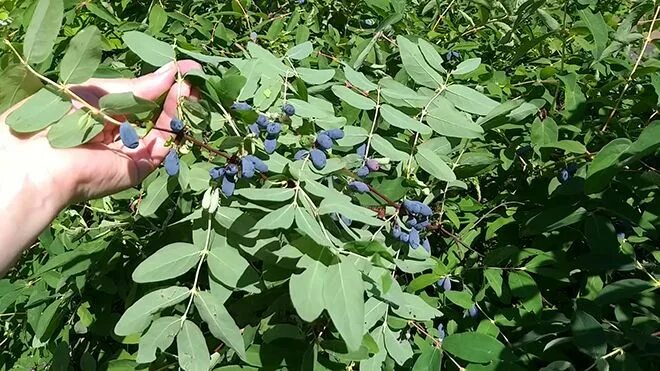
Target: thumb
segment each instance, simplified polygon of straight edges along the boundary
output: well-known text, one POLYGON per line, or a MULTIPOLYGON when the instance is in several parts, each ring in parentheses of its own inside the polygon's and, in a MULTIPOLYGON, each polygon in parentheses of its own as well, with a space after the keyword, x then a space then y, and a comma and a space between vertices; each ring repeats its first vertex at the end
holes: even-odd
POLYGON ((149 100, 154 100, 161 96, 170 90, 176 79, 177 73, 183 75, 189 71, 195 69, 201 69, 201 65, 194 61, 190 60, 184 60, 177 62, 172 62, 160 67, 157 71, 135 79, 130 80, 131 84, 131 90, 135 96, 149 100))

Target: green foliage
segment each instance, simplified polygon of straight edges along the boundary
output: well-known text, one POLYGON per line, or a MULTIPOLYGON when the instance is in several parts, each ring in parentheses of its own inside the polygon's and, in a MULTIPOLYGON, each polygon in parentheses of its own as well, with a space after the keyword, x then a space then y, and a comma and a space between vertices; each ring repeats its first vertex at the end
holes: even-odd
MULTIPOLYGON (((133 77, 148 73, 176 59, 195 58, 204 68, 182 76, 198 90, 201 99, 181 101, 178 111, 186 129, 176 143, 181 168, 174 178, 158 169, 137 188, 65 209, 0 284, 0 369, 120 370, 169 369, 200 370, 384 370, 654 369, 660 344, 658 201, 660 68, 656 46, 645 43, 658 12, 656 2, 531 1, 305 1, 122 1, 5 0, 0 15, 0 34, 7 40, 0 58, 0 110, 27 98, 6 120, 15 133, 30 133, 47 128, 50 145, 64 149, 86 143, 103 129, 103 118, 84 108, 70 115, 72 92, 59 84, 77 84, 91 77, 133 77), (232 196, 209 178, 209 169, 238 163, 247 153, 262 159, 270 169, 251 178, 239 177, 232 196), (314 166, 309 158, 294 159, 295 152, 314 148, 319 131, 341 128, 345 136, 332 142, 325 167, 314 166), (404 200, 420 200, 433 209, 428 225, 420 232, 430 249, 404 242, 414 235, 411 211, 402 206, 404 200), (282 124, 274 154, 266 150, 262 136, 248 129, 261 113, 282 124), (347 188, 368 158, 379 167, 361 179, 372 188, 362 195, 347 188), (248 101, 252 109, 232 110, 233 103, 248 101), (295 116, 282 114, 283 103, 295 106, 295 116), (448 292, 437 283, 443 277, 452 283, 448 292), (396 237, 395 225, 409 238, 396 237)), ((142 136, 151 129, 162 98, 152 102, 128 93, 104 95, 97 104, 105 114, 127 116, 142 136)))

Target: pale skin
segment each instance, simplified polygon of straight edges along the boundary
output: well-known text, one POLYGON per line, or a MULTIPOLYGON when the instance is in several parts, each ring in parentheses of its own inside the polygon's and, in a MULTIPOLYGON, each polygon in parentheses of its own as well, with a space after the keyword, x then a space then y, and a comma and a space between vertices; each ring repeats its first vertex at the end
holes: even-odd
MULTIPOLYGON (((103 131, 87 144, 72 149, 53 149, 46 138, 47 130, 27 135, 14 133, 5 123, 6 117, 19 106, 22 102, 0 115, 0 205, 0 277, 4 276, 25 249, 32 245, 38 236, 51 222, 61 210, 72 203, 101 197, 137 185, 150 173, 158 167, 170 149, 165 145, 172 134, 152 129, 136 149, 127 149, 118 138, 118 126, 108 123, 103 131)), ((156 127, 168 129, 171 118, 177 115, 177 103, 180 99, 195 98, 196 94, 187 82, 177 83, 177 76, 201 67, 194 61, 185 60, 163 66, 153 73, 134 79, 92 79, 71 89, 93 105, 101 96, 108 93, 131 92, 138 97, 153 100, 166 95, 160 115, 156 122, 156 127)))

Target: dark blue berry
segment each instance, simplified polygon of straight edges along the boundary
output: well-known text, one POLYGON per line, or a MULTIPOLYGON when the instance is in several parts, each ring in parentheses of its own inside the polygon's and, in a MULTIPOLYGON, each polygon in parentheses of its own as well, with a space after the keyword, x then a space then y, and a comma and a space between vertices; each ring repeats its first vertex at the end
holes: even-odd
POLYGON ((326 134, 322 133, 318 135, 316 139, 316 143, 318 147, 319 148, 323 150, 327 150, 331 148, 333 144, 332 139, 326 134))
POLYGON ((119 132, 121 140, 124 146, 131 149, 136 149, 139 145, 139 137, 135 129, 131 124, 127 122, 123 122, 120 126, 119 132))
POLYGON ((353 181, 348 183, 348 188, 359 193, 365 193, 369 191, 369 186, 365 183, 358 181, 353 181))
POLYGON ((177 133, 183 130, 184 125, 182 121, 175 117, 176 118, 172 118, 170 122, 170 127, 173 132, 177 133))
POLYGON ((324 168, 326 165, 327 159, 326 154, 322 151, 318 149, 314 149, 310 151, 310 158, 315 168, 319 170, 324 168))
POLYGON ((232 163, 233 164, 228 164, 225 168, 225 174, 232 176, 237 174, 238 172, 238 167, 237 165, 232 163))
POLYGON ((406 226, 409 226, 407 227, 412 228, 416 226, 417 224, 417 220, 414 218, 409 218, 407 222, 406 220, 406 226))
POLYGON ((367 176, 370 172, 369 168, 366 166, 362 166, 356 171, 356 175, 360 177, 363 177, 367 176))
POLYGON ((399 225, 398 224, 394 224, 391 231, 392 237, 393 237, 397 239, 400 237, 401 233, 402 233, 399 225))
POLYGON ((168 153, 165 158, 163 162, 164 167, 166 172, 169 176, 173 176, 178 174, 180 164, 178 155, 176 150, 173 147, 168 153))
POLYGON ((309 153, 309 151, 307 150, 301 149, 294 154, 294 160, 301 160, 306 157, 309 153))
POLYGON ((281 131, 281 125, 278 123, 269 123, 267 126, 266 130, 269 135, 274 136, 278 136, 281 131))
POLYGON ((578 168, 578 167, 575 163, 571 163, 567 165, 566 169, 571 176, 572 176, 577 172, 578 168))
POLYGON ((246 156, 241 159, 241 171, 242 177, 247 178, 251 178, 254 176, 255 172, 255 167, 253 162, 246 156))
POLYGON ((356 150, 356 154, 361 157, 364 157, 366 154, 366 143, 361 144, 356 150))
POLYGON ((564 183, 570 179, 571 175, 566 169, 562 169, 559 173, 558 175, 558 179, 560 183, 564 183))
POLYGON ((248 126, 251 133, 252 133, 256 136, 258 136, 260 134, 260 130, 259 126, 255 123, 248 126))
POLYGON ((421 240, 420 242, 420 238, 419 231, 418 231, 414 228, 410 230, 408 243, 411 248, 415 249, 420 246, 421 240))
POLYGON ((418 203, 420 204, 419 208, 420 208, 419 214, 420 214, 427 217, 432 215, 433 213, 432 209, 429 206, 422 203, 418 203))
POLYGON ((331 129, 325 132, 325 134, 333 140, 338 140, 343 138, 344 136, 344 132, 342 129, 336 128, 335 129, 331 129))
POLYGON ((422 241, 422 245, 424 249, 425 251, 426 249, 426 252, 430 253, 430 244, 428 238, 426 238, 422 241))
POLYGON ((412 214, 416 214, 420 213, 421 209, 421 203, 420 203, 416 201, 408 200, 403 201, 403 205, 407 212, 412 214))
POLYGON ((450 277, 445 276, 437 282, 438 286, 440 287, 445 291, 450 291, 451 289, 451 282, 449 278, 450 277))
POLYGON ((277 141, 277 139, 273 138, 266 138, 268 139, 264 140, 264 149, 266 153, 271 154, 275 152, 277 141))
POLYGON ((449 50, 446 55, 446 60, 449 61, 453 60, 454 59, 460 59, 461 55, 459 52, 449 50))
POLYGON ((235 181, 232 177, 228 176, 224 176, 222 182, 221 188, 223 193, 228 197, 232 196, 234 192, 236 186, 235 181))
POLYGON ((409 234, 402 231, 398 238, 401 242, 408 243, 409 241, 409 234))
POLYGON ((251 105, 247 104, 249 103, 241 102, 235 102, 231 107, 232 110, 243 111, 247 111, 252 109, 251 105))
POLYGON ((377 161, 372 159, 368 159, 366 162, 366 166, 368 167, 370 171, 378 171, 380 167, 380 163, 377 161))
POLYGON ((221 167, 213 167, 209 172, 210 177, 214 180, 216 181, 223 177, 225 173, 225 169, 221 167))
POLYGON ((254 167, 258 172, 263 173, 267 173, 269 169, 267 164, 264 162, 259 158, 253 155, 248 155, 244 157, 248 158, 248 159, 253 163, 254 167))
POLYGON ((422 220, 424 221, 420 221, 413 227, 419 231, 421 231, 427 228, 430 224, 431 223, 427 220, 422 220))
POLYGON ((287 103, 282 106, 282 110, 288 117, 295 115, 295 108, 292 104, 288 103, 287 103))
POLYGON ((470 317, 475 318, 478 316, 478 310, 475 303, 468 309, 468 313, 470 317))
POLYGON ((259 114, 259 115, 256 121, 255 122, 258 126, 262 128, 266 128, 269 122, 267 116, 266 116, 263 114, 259 114))

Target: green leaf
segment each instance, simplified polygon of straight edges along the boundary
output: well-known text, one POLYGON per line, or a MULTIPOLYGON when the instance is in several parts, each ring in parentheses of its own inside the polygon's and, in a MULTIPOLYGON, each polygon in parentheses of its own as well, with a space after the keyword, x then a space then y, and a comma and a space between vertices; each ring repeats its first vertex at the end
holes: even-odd
POLYGON ((593 37, 594 47, 592 51, 595 59, 599 58, 606 46, 608 39, 609 28, 605 22, 605 21, 600 13, 594 14, 587 8, 585 8, 577 11, 580 17, 589 29, 593 37))
POLYGON ((63 5, 63 0, 39 0, 26 31, 23 46, 23 55, 28 62, 35 64, 45 61, 48 57, 52 55, 54 45, 60 30, 62 23, 64 6, 63 5))
POLYGON ((181 326, 181 318, 178 316, 165 316, 154 321, 145 334, 140 337, 139 347, 136 359, 136 363, 150 363, 156 360, 156 352, 159 348, 163 353, 172 344, 181 326))
POLYGON ((647 125, 640 134, 637 140, 628 148, 627 153, 631 154, 639 158, 643 157, 655 151, 660 145, 660 121, 656 120, 647 125))
POLYGON ((292 203, 284 206, 278 209, 271 212, 265 216, 256 223, 252 229, 255 230, 270 230, 283 228, 284 229, 291 227, 294 221, 296 205, 292 203))
POLYGON ((381 107, 380 112, 384 120, 393 126, 413 131, 423 135, 427 135, 432 132, 430 128, 393 107, 387 104, 383 104, 381 107))
POLYGON ((579 222, 586 216, 587 212, 585 208, 572 205, 565 205, 551 208, 549 208, 543 211, 529 219, 526 224, 525 234, 529 235, 533 235, 551 231, 579 222))
POLYGON ((582 92, 578 82, 578 75, 574 72, 567 75, 558 77, 564 84, 565 89, 564 108, 564 114, 569 122, 576 122, 582 118, 585 108, 586 98, 582 92))
POLYGON ((139 283, 156 282, 165 280, 177 277, 185 273, 195 266, 201 257, 201 252, 203 247, 181 242, 176 242, 163 247, 143 261, 138 266, 133 272, 132 277, 134 281, 139 283))
POLYGON ((151 112, 159 107, 156 103, 136 96, 129 92, 123 93, 113 93, 105 95, 99 99, 99 107, 106 113, 111 115, 124 114, 138 114, 151 112))
POLYGON ((454 84, 447 87, 445 97, 458 108, 463 111, 481 116, 485 116, 492 110, 497 107, 499 103, 479 92, 466 86, 454 84))
POLYGON ((440 87, 443 83, 443 79, 441 75, 428 65, 418 46, 403 36, 397 36, 397 44, 399 47, 400 53, 404 68, 410 77, 419 84, 434 89, 440 87))
POLYGON ((102 54, 101 49, 102 43, 100 31, 94 26, 89 26, 81 31, 73 37, 65 54, 60 64, 60 78, 63 83, 81 83, 91 78, 98 67, 100 63, 102 54))
POLYGON ((216 233, 213 240, 212 245, 207 257, 208 266, 213 276, 227 286, 234 288, 244 288, 255 283, 258 279, 258 273, 251 267, 249 262, 242 256, 236 248, 228 245, 226 236, 216 233))
POLYGON ((389 355, 394 359, 397 364, 401 366, 409 359, 413 356, 413 352, 412 348, 410 344, 407 340, 400 341, 396 338, 399 336, 392 331, 386 325, 383 327, 384 343, 386 348, 389 355))
POLYGON ((446 74, 446 71, 442 65, 443 63, 443 59, 438 53, 435 48, 432 44, 425 40, 420 38, 418 41, 418 46, 423 55, 430 66, 441 73, 446 74))
POLYGON ((397 149, 387 140, 381 136, 374 133, 372 137, 371 145, 375 151, 388 158, 392 161, 399 162, 408 160, 409 155, 405 152, 401 151, 397 149))
POLYGON ((415 158, 420 167, 434 177, 441 181, 450 182, 456 180, 456 176, 452 170, 442 159, 439 155, 427 148, 418 148, 415 158))
POLYGON ((152 215, 157 211, 161 204, 167 200, 169 196, 173 191, 177 183, 175 177, 168 177, 165 173, 160 173, 158 177, 149 184, 146 191, 146 195, 141 202, 138 209, 141 216, 148 216, 152 215))
POLYGON ((281 202, 289 200, 293 197, 295 193, 293 189, 289 188, 244 188, 236 190, 235 194, 243 197, 250 200, 262 201, 281 202))
POLYGON ((605 355, 607 348, 606 334, 599 322, 587 313, 579 310, 577 310, 571 324, 571 330, 573 334, 573 340, 580 350, 595 358, 601 356, 605 355))
POLYGON ((114 330, 115 334, 119 336, 127 336, 133 334, 142 332, 150 324, 152 315, 161 309, 175 305, 189 297, 190 293, 190 288, 173 286, 172 287, 164 288, 153 291, 141 298, 127 309, 116 324, 114 330))
POLYGON ((42 87, 42 83, 35 75, 30 72, 23 65, 15 64, 5 68, 0 76, 0 84, 3 88, 0 91, 0 113, 4 112, 10 107, 28 97, 36 92, 42 87))
POLYGON ((208 371, 210 367, 210 356, 203 333, 196 324, 186 319, 181 329, 176 338, 177 342, 178 358, 179 367, 186 371, 208 371))
POLYGON ((654 287, 650 282, 638 279, 631 278, 617 281, 607 285, 600 291, 595 299, 595 303, 601 306, 617 303, 635 296, 654 287))
POLYGON ((412 371, 419 371, 440 370, 440 365, 442 357, 440 349, 433 347, 429 347, 421 353, 416 361, 413 366, 412 371))
POLYGON ((543 121, 537 118, 532 124, 531 131, 531 140, 532 144, 538 147, 543 147, 552 145, 558 142, 558 127, 554 120, 550 118, 547 118, 543 121))
POLYGON ((115 15, 110 12, 103 6, 99 5, 95 3, 86 2, 85 5, 90 12, 100 18, 104 20, 112 25, 118 25, 120 22, 115 15))
POLYGON ((53 323, 59 319, 57 318, 61 315, 60 308, 64 300, 58 299, 49 304, 44 310, 40 313, 37 325, 35 331, 35 335, 37 339, 44 340, 52 333, 53 329, 53 323))
POLYGON ((306 260, 310 260, 302 274, 292 274, 289 281, 289 294, 293 305, 301 319, 308 322, 312 322, 318 318, 324 309, 323 298, 323 293, 324 283, 327 279, 328 268, 319 261, 310 259, 306 260))
POLYGON ((453 75, 462 75, 467 74, 474 71, 480 66, 481 62, 481 58, 472 58, 463 61, 457 65, 455 69, 450 73, 453 75))
POLYGON ((498 269, 486 269, 484 272, 484 276, 485 276, 490 286, 497 295, 498 297, 502 297, 502 287, 503 283, 502 274, 502 270, 498 269))
POLYGON ((540 313, 543 306, 541 294, 533 278, 528 273, 521 271, 510 271, 508 278, 508 282, 513 296, 522 299, 522 304, 525 309, 531 312, 540 313))
POLYGON ((338 97, 350 105, 356 108, 363 110, 370 110, 375 108, 376 104, 373 100, 369 99, 369 98, 359 94, 348 88, 342 85, 333 85, 332 88, 333 93, 338 97))
POLYGON ((6 120, 7 125, 15 131, 19 133, 29 133, 39 131, 47 127, 61 118, 70 110, 72 106, 70 101, 62 96, 53 92, 47 88, 43 88, 33 95, 23 104, 9 115, 6 120))
POLYGON ((95 119, 89 114, 84 111, 80 110, 64 117, 50 127, 47 134, 50 145, 54 148, 69 148, 78 146, 91 140, 103 130, 104 126, 102 122, 95 119))
POLYGON ((628 151, 632 144, 630 140, 626 138, 616 138, 604 146, 596 155, 587 168, 587 173, 585 181, 585 192, 589 194, 599 192, 607 188, 611 180, 619 170, 619 158, 628 151))
POLYGON ((545 147, 558 148, 563 150, 569 153, 583 154, 588 152, 585 146, 581 143, 576 141, 570 140, 560 140, 560 141, 544 145, 545 147))
POLYGON ((396 106, 405 106, 417 108, 424 108, 428 101, 428 97, 420 94, 390 77, 387 77, 380 80, 379 84, 382 86, 381 95, 386 101, 396 106))
POLYGON ((343 199, 334 199, 326 198, 321 203, 318 210, 318 214, 321 215, 336 213, 342 214, 351 220, 374 226, 379 226, 383 224, 381 220, 376 218, 377 213, 372 210, 355 205, 343 199))
POLYGON ((462 291, 451 290, 453 291, 448 291, 444 293, 444 294, 448 300, 464 309, 469 309, 474 305, 473 294, 466 290, 462 291))
POLYGON ((316 85, 323 84, 329 81, 333 78, 335 74, 335 70, 329 69, 320 70, 301 67, 296 69, 301 79, 307 83, 312 85, 316 85))
POLYGON ((323 298, 324 306, 342 338, 345 342, 349 351, 356 351, 360 348, 364 331, 364 290, 361 274, 356 268, 351 261, 343 261, 338 264, 332 265, 328 268, 324 283, 323 294, 323 298))
POLYGON ((287 51, 286 56, 292 59, 297 60, 301 60, 306 58, 311 55, 313 51, 313 47, 310 41, 305 42, 295 46, 287 51))
POLYGON ((419 296, 407 293, 402 293, 396 296, 395 303, 399 306, 396 308, 392 308, 394 313, 403 318, 419 321, 429 321, 441 316, 443 314, 435 308, 431 306, 420 297, 419 296))
POLYGON ((155 4, 151 9, 148 20, 149 20, 149 32, 152 34, 157 34, 163 29, 167 22, 168 18, 167 14, 160 4, 155 4))
POLYGON ((362 73, 354 70, 348 65, 344 65, 344 73, 347 80, 354 86, 365 92, 369 92, 377 89, 379 85, 377 85, 372 82, 362 73))
POLYGON ((463 138, 479 138, 484 132, 483 128, 474 122, 465 114, 456 110, 450 102, 442 97, 437 97, 433 106, 425 117, 427 122, 436 133, 445 136, 463 138))
POLYGON ((154 66, 160 67, 175 60, 176 58, 175 52, 173 46, 164 42, 158 40, 144 33, 137 31, 131 31, 124 33, 122 38, 130 50, 144 61, 154 66))
POLYGON ((335 245, 328 238, 324 232, 324 231, 319 223, 309 212, 299 206, 296 210, 295 219, 296 224, 301 230, 304 234, 311 238, 317 243, 322 246, 327 246, 332 247, 335 245))
POLYGON ((470 333, 459 333, 448 336, 443 341, 442 346, 444 350, 459 358, 470 362, 485 363, 502 359, 506 352, 505 346, 495 338, 481 333, 472 332, 470 333))
POLYGON ((202 291, 197 293, 194 299, 195 305, 199 312, 200 316, 208 325, 209 329, 214 336, 222 341, 236 352, 242 359, 246 359, 245 348, 245 344, 240 330, 233 319, 227 311, 222 301, 208 291, 202 291))

